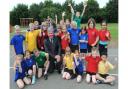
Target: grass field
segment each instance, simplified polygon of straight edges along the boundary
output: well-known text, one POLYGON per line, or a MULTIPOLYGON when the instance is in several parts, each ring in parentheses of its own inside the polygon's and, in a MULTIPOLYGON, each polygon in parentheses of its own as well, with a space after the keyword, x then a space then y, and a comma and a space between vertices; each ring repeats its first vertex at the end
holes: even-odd
MULTIPOLYGON (((118 47, 118 23, 108 23, 108 30, 109 30, 111 34, 111 39, 112 37, 111 42, 112 47, 118 47)), ((98 23, 97 22, 96 27, 98 30, 101 29, 101 25, 98 23)), ((26 30, 28 28, 24 27, 21 27, 21 30, 26 30)), ((14 32, 12 32, 11 34, 10 32, 10 39, 14 34, 14 32)), ((80 26, 87 26, 87 24, 83 24, 80 26)), ((14 29, 12 30, 14 31, 14 29)))

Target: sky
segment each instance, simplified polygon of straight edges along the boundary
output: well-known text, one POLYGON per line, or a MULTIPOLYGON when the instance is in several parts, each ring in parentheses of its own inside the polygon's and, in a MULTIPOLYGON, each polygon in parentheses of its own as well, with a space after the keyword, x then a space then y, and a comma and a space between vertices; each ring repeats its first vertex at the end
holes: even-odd
MULTIPOLYGON (((10 1, 9 6, 9 11, 10 11, 15 7, 13 6, 17 6, 17 4, 21 3, 25 4, 29 6, 33 3, 35 3, 39 4, 41 1, 44 2, 44 0, 8 0, 10 1)), ((104 7, 105 6, 108 1, 109 3, 109 0, 97 0, 97 1, 99 4, 100 8, 104 7)), ((58 2, 62 4, 62 3, 66 1, 64 0, 53 0, 53 2, 58 2)), ((85 0, 72 0, 75 1, 77 3, 79 3, 85 0)))

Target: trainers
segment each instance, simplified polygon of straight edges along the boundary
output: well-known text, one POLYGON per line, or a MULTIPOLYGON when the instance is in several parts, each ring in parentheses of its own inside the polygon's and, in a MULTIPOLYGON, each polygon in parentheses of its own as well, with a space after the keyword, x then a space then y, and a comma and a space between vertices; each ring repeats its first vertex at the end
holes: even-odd
POLYGON ((36 79, 34 75, 32 78, 32 85, 35 84, 36 79))
POLYGON ((46 73, 44 76, 45 81, 46 80, 48 79, 48 75, 46 73))
POLYGON ((96 84, 103 84, 104 82, 105 81, 98 80, 97 79, 96 84))
POLYGON ((113 82, 109 83, 111 86, 115 86, 113 85, 116 83, 113 82))

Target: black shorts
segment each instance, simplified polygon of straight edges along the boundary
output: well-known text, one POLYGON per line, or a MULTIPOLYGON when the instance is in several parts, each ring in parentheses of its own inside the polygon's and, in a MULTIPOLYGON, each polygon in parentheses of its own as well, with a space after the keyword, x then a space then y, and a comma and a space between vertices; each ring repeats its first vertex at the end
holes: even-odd
POLYGON ((100 55, 104 54, 107 55, 107 45, 105 45, 99 44, 99 51, 100 55))
POLYGON ((61 49, 61 54, 65 54, 65 50, 63 49, 61 49))
POLYGON ((102 78, 106 79, 108 75, 109 77, 109 74, 108 74, 99 74, 102 78))
POLYGON ((79 50, 79 46, 77 45, 72 45, 71 43, 70 47, 72 52, 75 52, 75 50, 79 50))
POLYGON ((92 76, 92 75, 96 75, 96 73, 91 72, 87 72, 86 70, 86 74, 88 74, 92 76))
POLYGON ((87 53, 87 49, 80 49, 80 53, 87 53))
POLYGON ((71 76, 72 75, 74 74, 73 71, 74 70, 70 70, 66 68, 65 67, 64 72, 68 72, 71 76))
POLYGON ((90 53, 91 52, 93 47, 97 47, 97 43, 95 46, 90 46, 88 43, 88 52, 90 53))

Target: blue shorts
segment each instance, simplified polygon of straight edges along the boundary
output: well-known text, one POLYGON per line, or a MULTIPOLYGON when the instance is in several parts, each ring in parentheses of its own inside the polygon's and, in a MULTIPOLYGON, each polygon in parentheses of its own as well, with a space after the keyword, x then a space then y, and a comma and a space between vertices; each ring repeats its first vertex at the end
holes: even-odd
POLYGON ((75 70, 77 75, 81 75, 82 76, 84 71, 82 71, 84 70, 78 67, 77 66, 75 70))
POLYGON ((25 73, 21 73, 17 71, 16 70, 15 77, 14 81, 16 82, 18 79, 22 79, 27 75, 25 73))

